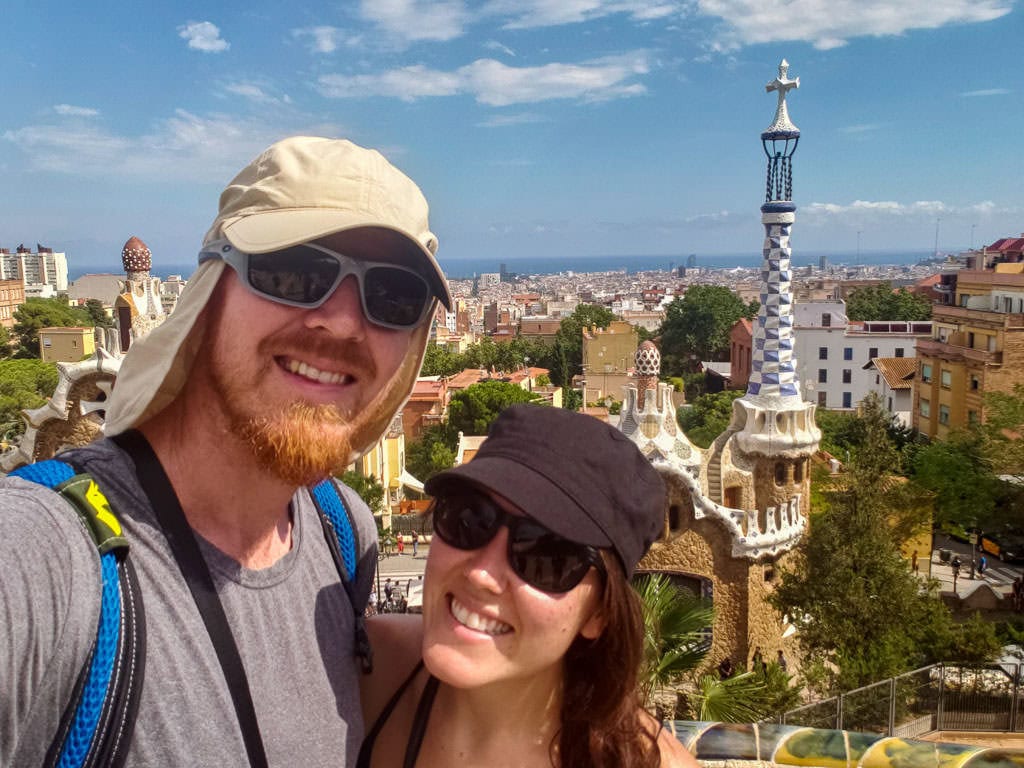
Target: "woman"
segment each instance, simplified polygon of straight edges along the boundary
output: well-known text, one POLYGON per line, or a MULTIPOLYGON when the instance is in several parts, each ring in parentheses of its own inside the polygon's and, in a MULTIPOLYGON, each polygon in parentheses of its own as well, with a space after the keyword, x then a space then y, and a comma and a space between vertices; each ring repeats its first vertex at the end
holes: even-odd
POLYGON ((560 409, 526 405, 505 409, 472 461, 431 478, 426 487, 431 496, 434 530, 424 581, 423 616, 370 622, 378 663, 363 692, 367 736, 360 755, 359 768, 454 766, 602 766, 613 767, 697 766, 685 749, 640 707, 635 691, 643 643, 643 613, 627 578, 664 525, 664 486, 657 472, 624 435, 599 420, 560 409))

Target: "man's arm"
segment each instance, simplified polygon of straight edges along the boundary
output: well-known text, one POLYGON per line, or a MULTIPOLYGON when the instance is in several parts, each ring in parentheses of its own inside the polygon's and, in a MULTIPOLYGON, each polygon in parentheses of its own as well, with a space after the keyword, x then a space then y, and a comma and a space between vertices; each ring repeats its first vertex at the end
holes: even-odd
POLYGON ((95 547, 70 504, 49 489, 14 478, 0 479, 0 683, 0 765, 41 765, 96 636, 100 593, 99 558, 95 547))

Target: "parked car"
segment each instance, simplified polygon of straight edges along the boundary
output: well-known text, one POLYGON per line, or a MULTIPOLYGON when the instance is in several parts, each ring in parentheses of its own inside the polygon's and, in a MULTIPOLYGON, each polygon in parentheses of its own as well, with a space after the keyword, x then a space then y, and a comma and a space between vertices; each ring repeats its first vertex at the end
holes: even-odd
POLYGON ((995 533, 991 532, 983 534, 980 539, 980 548, 991 555, 997 557, 1004 562, 1017 562, 1024 561, 1024 531, 1013 530, 1004 532, 995 533))

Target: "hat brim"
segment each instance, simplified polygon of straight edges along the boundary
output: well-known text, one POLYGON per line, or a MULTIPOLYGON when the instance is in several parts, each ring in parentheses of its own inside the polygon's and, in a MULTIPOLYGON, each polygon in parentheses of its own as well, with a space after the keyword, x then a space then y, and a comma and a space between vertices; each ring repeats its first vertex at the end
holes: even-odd
POLYGON ((403 230, 351 212, 336 210, 315 208, 311 209, 283 209, 264 211, 227 220, 221 227, 221 234, 240 250, 249 253, 264 253, 310 241, 349 230, 364 228, 385 229, 401 235, 410 246, 410 256, 424 259, 429 267, 425 272, 434 294, 447 309, 452 310, 452 301, 446 279, 433 253, 415 237, 403 230))
POLYGON ((525 514, 567 540, 586 545, 613 550, 614 544, 575 499, 546 477, 519 463, 501 456, 477 456, 472 461, 435 475, 427 481, 425 491, 432 495, 439 495, 448 486, 460 483, 469 483, 486 491, 497 493, 525 514))

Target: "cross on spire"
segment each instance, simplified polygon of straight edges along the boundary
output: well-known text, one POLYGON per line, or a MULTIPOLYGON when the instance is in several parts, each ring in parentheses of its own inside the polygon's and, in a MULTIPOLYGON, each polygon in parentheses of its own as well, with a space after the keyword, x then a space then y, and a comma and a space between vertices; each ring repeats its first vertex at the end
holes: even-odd
POLYGON ((779 65, 778 76, 766 85, 766 92, 778 91, 778 105, 773 123, 765 132, 784 131, 797 131, 796 126, 790 121, 786 103, 786 97, 789 90, 799 87, 799 77, 792 79, 787 78, 789 65, 784 58, 779 65))

